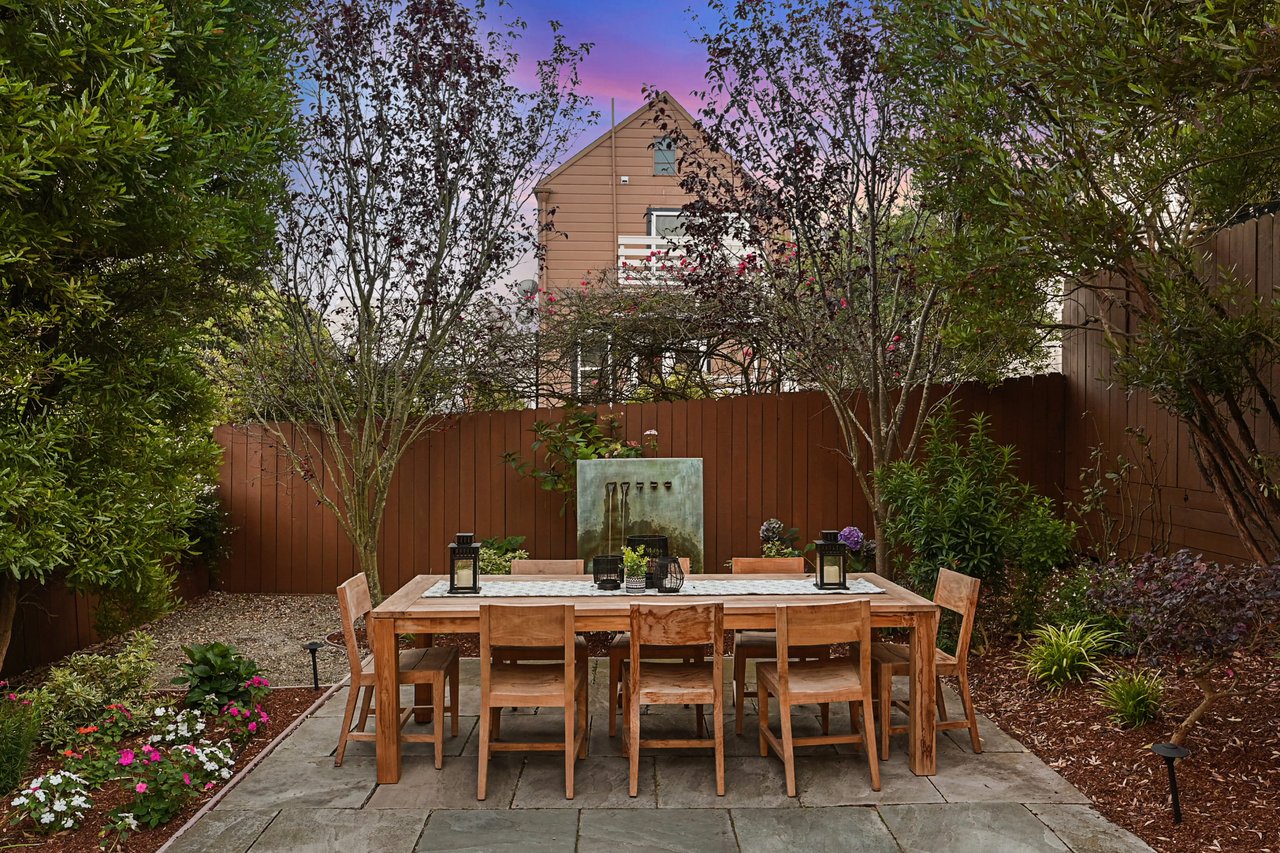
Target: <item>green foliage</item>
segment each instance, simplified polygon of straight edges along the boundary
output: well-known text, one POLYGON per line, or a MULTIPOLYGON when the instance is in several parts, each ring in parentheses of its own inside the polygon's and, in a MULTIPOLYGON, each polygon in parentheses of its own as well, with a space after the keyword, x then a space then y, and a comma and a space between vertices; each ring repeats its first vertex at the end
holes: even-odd
POLYGON ((1058 574, 1056 586, 1048 592, 1043 607, 1042 619, 1045 623, 1061 625, 1087 622, 1123 634, 1123 622, 1108 612, 1094 600, 1091 591, 1101 581, 1099 568, 1096 564, 1087 561, 1079 563, 1074 569, 1058 574))
POLYGON ((1130 728, 1136 728, 1154 720, 1159 715, 1163 694, 1163 682, 1158 673, 1146 670, 1139 670, 1134 672, 1120 673, 1100 682, 1100 703, 1110 711, 1109 718, 1118 725, 1130 728))
POLYGON ((1117 638, 1116 633, 1085 623, 1077 623, 1070 626, 1043 625, 1033 631, 1033 640, 1022 656, 1027 671, 1039 682, 1053 689, 1061 688, 1072 680, 1083 682, 1087 676, 1101 672, 1096 658, 1107 650, 1117 638))
MULTIPOLYGON (((8 132, 0 136, 0 195, 6 215, 0 219, 0 460, 0 574, 44 584, 59 575, 75 590, 136 592, 163 580, 158 570, 185 552, 202 479, 212 478, 219 453, 210 436, 216 403, 194 348, 195 329, 238 304, 240 287, 260 276, 261 262, 275 242, 271 203, 282 189, 281 150, 287 143, 291 92, 285 40, 290 0, 142 0, 113 4, 72 0, 8 0, 0 17, 0 90, 8 132)), ((1 657, 9 626, 0 626, 1 657)))
POLYGON ((97 723, 108 705, 124 705, 135 712, 148 706, 148 695, 153 685, 155 641, 148 633, 136 632, 128 637, 120 651, 114 654, 75 653, 51 669, 45 681, 36 692, 35 702, 43 716, 40 737, 42 745, 58 747, 74 743, 80 727, 97 723))
MULTIPOLYGON (((637 442, 621 438, 621 418, 615 415, 600 417, 597 412, 571 406, 560 421, 537 421, 532 428, 535 437, 532 446, 534 462, 528 462, 513 452, 505 453, 502 458, 523 476, 533 477, 543 490, 563 492, 566 507, 576 490, 576 461, 611 458, 635 458, 643 455, 644 448, 637 442), (543 458, 542 466, 537 468, 537 457, 540 450, 543 458)), ((656 447, 656 439, 650 443, 656 447)))
POLYGON ((802 556, 801 552, 791 545, 783 541, 773 540, 762 542, 762 556, 766 558, 781 558, 802 556))
POLYGON ((526 551, 519 549, 512 551, 504 551, 484 545, 480 547, 479 564, 480 574, 501 575, 510 575, 512 561, 518 559, 528 559, 529 555, 526 551))
POLYGON ((103 591, 94 614, 94 624, 99 633, 108 637, 117 635, 138 627, 173 611, 181 602, 175 590, 177 575, 177 570, 165 563, 149 563, 140 567, 136 577, 131 585, 121 588, 110 588, 103 591))
POLYGON ((897 550, 897 560, 918 590, 932 591, 939 567, 949 567, 981 579, 987 596, 1010 596, 1011 618, 1017 630, 1027 630, 1035 621, 1037 608, 1053 570, 1069 559, 1075 526, 1056 517, 1052 502, 1017 477, 1015 449, 997 444, 990 436, 987 416, 975 414, 963 434, 950 406, 945 406, 927 422, 927 434, 922 447, 922 460, 894 462, 878 471, 881 494, 889 513, 883 532, 897 550))
POLYGON ((635 548, 624 547, 622 553, 625 576, 629 578, 644 577, 648 570, 648 559, 644 556, 646 548, 642 545, 635 548))
POLYGON ((31 753, 37 740, 41 719, 39 707, 25 695, 7 692, 7 683, 0 680, 0 797, 16 788, 25 774, 31 753))
POLYGON ((182 647, 189 661, 180 665, 181 676, 172 680, 173 684, 186 686, 187 692, 184 701, 189 708, 218 709, 233 701, 251 703, 252 693, 248 683, 260 672, 256 662, 241 655, 234 647, 218 642, 182 647))

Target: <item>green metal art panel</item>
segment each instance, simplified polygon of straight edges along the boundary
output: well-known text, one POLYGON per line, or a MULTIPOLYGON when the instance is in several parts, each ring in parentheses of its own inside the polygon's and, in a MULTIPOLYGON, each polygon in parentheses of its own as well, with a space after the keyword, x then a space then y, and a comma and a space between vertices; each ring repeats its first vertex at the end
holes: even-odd
POLYGON ((588 561, 598 554, 621 553, 627 534, 660 534, 668 536, 670 555, 690 558, 692 572, 703 572, 704 545, 703 460, 699 458, 626 458, 577 461, 577 551, 579 557, 588 561))

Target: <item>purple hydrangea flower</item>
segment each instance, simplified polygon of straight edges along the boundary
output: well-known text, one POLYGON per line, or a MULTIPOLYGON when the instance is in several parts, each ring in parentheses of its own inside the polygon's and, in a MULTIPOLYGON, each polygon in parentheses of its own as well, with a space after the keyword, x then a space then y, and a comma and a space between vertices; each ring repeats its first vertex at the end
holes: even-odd
POLYGON ((857 527, 849 526, 840 531, 838 538, 840 542, 844 544, 851 550, 856 552, 862 549, 864 542, 864 537, 861 531, 857 527))

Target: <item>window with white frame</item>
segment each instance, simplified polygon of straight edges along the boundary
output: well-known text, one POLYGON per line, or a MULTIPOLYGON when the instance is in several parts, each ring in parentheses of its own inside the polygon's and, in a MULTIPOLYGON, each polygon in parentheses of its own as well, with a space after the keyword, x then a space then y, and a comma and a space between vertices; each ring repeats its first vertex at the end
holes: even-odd
POLYGON ((678 208, 651 208, 648 212, 648 236, 655 237, 677 237, 684 236, 685 232, 682 211, 678 208))

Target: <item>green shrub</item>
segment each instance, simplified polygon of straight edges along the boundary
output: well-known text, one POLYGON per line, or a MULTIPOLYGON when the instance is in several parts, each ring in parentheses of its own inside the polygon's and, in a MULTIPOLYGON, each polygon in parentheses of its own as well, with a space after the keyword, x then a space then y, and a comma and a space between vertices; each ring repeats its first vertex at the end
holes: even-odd
POLYGON ((525 550, 517 550, 505 553, 482 545, 479 554, 479 569, 481 574, 496 575, 509 575, 511 571, 511 564, 514 559, 528 559, 529 555, 525 550))
POLYGON ((1123 635, 1124 624, 1096 602, 1096 596, 1090 593, 1101 580, 1100 569, 1095 563, 1083 562, 1069 572, 1062 575, 1058 584, 1048 595, 1043 610, 1043 621, 1049 624, 1068 625, 1085 621, 1123 635))
POLYGON ((1163 694, 1163 682, 1158 673, 1147 670, 1140 670, 1135 672, 1121 673, 1100 682, 1100 703, 1111 712, 1108 717, 1118 725, 1131 728, 1136 728, 1154 720, 1159 712, 1163 694))
POLYGON ((173 565, 157 562, 141 568, 133 586, 121 589, 105 589, 100 594, 98 604, 94 611, 94 627, 103 637, 113 637, 131 630, 170 613, 182 602, 176 592, 177 572, 173 565))
POLYGON ((985 601, 1008 599, 1013 627, 1022 632, 1038 622, 1038 609, 1054 570, 1068 561, 1076 527, 1056 516, 1053 503, 1018 477, 1014 448, 997 444, 990 435, 987 416, 974 414, 966 430, 960 429, 951 406, 945 406, 927 422, 928 431, 918 458, 885 465, 877 473, 878 490, 888 512, 883 534, 895 551, 897 566, 904 570, 913 586, 926 594, 931 594, 939 567, 949 567, 982 580, 985 601))
POLYGON ((7 692, 7 682, 0 681, 0 691, 6 691, 0 694, 0 795, 7 794, 19 785, 26 771, 31 753, 38 735, 41 715, 37 705, 24 695, 7 692))
POLYGON ((1117 639, 1115 632, 1099 628, 1089 623, 1082 622, 1069 626, 1041 626, 1031 633, 1034 639, 1022 656, 1028 672, 1039 682, 1053 689, 1061 688, 1072 680, 1083 682, 1087 676, 1101 671, 1095 659, 1117 639))
POLYGON ((45 682, 35 694, 35 701, 42 717, 40 743, 53 748, 73 742, 78 727, 96 723, 108 704, 122 704, 135 711, 148 706, 156 664, 153 658, 156 643, 153 637, 143 632, 134 632, 126 640, 122 649, 116 654, 75 653, 51 669, 45 682))
POLYGON ((189 660, 179 666, 183 674, 173 680, 172 684, 187 686, 185 704, 192 708, 219 709, 234 701, 244 703, 252 702, 252 689, 248 682, 260 672, 257 662, 243 656, 232 646, 218 642, 182 647, 189 660))

